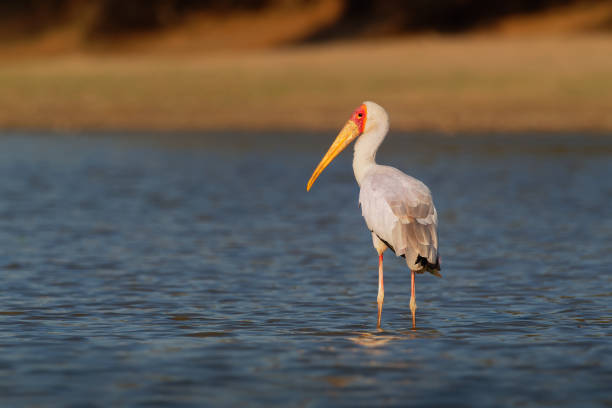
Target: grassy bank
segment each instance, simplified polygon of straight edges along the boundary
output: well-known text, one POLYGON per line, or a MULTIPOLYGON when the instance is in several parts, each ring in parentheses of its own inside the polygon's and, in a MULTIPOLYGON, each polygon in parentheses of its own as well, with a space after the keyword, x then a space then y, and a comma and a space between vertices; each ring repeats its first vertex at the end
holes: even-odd
POLYGON ((449 38, 426 37, 381 42, 353 43, 203 56, 100 54, 58 56, 44 59, 0 60, 0 128, 188 130, 195 129, 334 129, 340 127, 353 108, 365 99, 377 101, 390 111, 393 128, 407 130, 423 129, 449 131, 591 130, 612 132, 612 36, 592 35, 565 37, 490 37, 480 35, 449 38))

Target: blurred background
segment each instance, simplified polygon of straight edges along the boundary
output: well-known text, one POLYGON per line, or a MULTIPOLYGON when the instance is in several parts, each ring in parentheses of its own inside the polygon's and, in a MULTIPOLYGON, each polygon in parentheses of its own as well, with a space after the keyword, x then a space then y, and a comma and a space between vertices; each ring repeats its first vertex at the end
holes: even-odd
POLYGON ((7 129, 203 130, 218 129, 336 129, 350 111, 363 100, 375 100, 390 111, 393 129, 412 130, 463 131, 582 130, 603 131, 612 129, 612 2, 605 0, 504 0, 493 2, 482 0, 391 0, 383 2, 356 0, 164 0, 122 2, 116 0, 1 0, 0 13, 0 127, 7 129))

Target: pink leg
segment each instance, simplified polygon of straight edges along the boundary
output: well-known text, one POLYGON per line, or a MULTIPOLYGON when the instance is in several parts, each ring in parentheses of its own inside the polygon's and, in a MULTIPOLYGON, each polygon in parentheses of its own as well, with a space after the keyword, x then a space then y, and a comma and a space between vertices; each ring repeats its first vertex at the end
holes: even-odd
POLYGON ((410 308, 412 313, 413 329, 416 328, 416 321, 415 316, 417 305, 416 307, 415 292, 415 273, 412 269, 411 272, 411 291, 410 308))
POLYGON ((377 328, 380 328, 382 308, 383 304, 384 296, 384 292, 383 269, 383 256, 382 252, 379 256, 379 283, 377 300, 378 306, 378 313, 377 328))

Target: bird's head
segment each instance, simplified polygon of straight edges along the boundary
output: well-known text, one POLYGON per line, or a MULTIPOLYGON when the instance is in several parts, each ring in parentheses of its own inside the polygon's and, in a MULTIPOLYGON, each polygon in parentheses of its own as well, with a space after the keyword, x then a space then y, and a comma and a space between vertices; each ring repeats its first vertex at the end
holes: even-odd
POLYGON ((316 168, 307 184, 307 191, 309 191, 314 182, 323 171, 333 160, 342 151, 352 142, 365 133, 369 133, 383 124, 385 127, 385 134, 388 127, 388 117, 384 109, 375 103, 366 101, 356 109, 354 111, 316 168))

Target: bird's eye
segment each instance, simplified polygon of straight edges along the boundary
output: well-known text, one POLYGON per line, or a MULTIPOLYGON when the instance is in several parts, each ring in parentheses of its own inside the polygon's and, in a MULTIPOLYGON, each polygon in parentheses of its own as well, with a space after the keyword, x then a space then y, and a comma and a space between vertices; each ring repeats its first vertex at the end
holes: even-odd
POLYGON ((359 117, 357 118, 362 118, 363 117, 363 113, 359 113, 357 116, 359 117))

